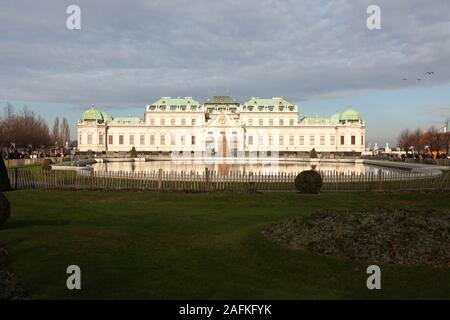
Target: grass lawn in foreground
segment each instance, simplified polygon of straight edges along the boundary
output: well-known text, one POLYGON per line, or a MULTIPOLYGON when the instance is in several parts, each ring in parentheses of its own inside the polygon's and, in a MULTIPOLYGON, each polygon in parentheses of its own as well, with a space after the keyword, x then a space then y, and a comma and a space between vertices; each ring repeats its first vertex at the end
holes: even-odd
POLYGON ((450 298, 450 270, 434 269, 430 267, 412 267, 382 266, 382 290, 369 291, 366 287, 366 263, 328 257, 288 249, 266 240, 260 232, 270 224, 292 216, 307 214, 316 209, 329 208, 343 209, 380 206, 448 209, 450 205, 450 194, 423 194, 327 193, 316 195, 303 195, 292 193, 241 194, 237 193, 190 193, 106 192, 37 190, 27 190, 5 193, 12 203, 12 217, 0 231, 0 245, 9 251, 12 262, 10 267, 20 278, 24 286, 34 298, 105 298, 238 299, 399 298, 450 298), (80 265, 82 272, 82 290, 66 290, 66 267, 73 264, 80 265))

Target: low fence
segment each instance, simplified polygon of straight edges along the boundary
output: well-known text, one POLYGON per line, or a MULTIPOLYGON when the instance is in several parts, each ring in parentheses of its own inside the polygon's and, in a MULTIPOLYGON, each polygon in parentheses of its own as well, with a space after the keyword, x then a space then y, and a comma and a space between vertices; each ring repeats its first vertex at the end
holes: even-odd
POLYGON ((10 168, 15 167, 20 167, 30 165, 36 165, 41 164, 43 163, 45 159, 51 159, 53 164, 54 163, 58 163, 62 162, 63 158, 61 157, 55 157, 51 158, 41 158, 21 159, 10 159, 4 160, 6 168, 10 168))
MULTIPOLYGON (((196 172, 192 171, 182 172, 165 171, 161 170, 148 172, 124 172, 64 171, 54 170, 50 171, 10 169, 8 172, 11 183, 13 189, 27 189, 31 188, 48 189, 81 189, 172 191, 251 191, 292 192, 296 191, 294 184, 296 173, 274 173, 232 172, 224 173, 213 171, 196 172)), ((343 173, 332 171, 319 171, 324 181, 322 192, 355 192, 378 191, 439 191, 450 190, 450 171, 440 175, 429 173, 394 172, 364 173, 349 172, 343 173)))

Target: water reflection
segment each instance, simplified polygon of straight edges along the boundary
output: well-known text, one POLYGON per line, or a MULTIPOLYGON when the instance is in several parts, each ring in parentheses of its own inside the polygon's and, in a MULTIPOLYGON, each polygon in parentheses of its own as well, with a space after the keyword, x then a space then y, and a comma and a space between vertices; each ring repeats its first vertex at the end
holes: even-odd
POLYGON ((93 165, 94 171, 105 172, 112 172, 117 171, 132 172, 155 171, 161 169, 165 171, 193 171, 202 172, 207 168, 225 174, 231 171, 271 173, 283 172, 290 173, 296 173, 304 170, 308 170, 315 166, 315 170, 328 171, 366 173, 378 173, 379 171, 386 172, 398 171, 397 169, 381 167, 358 163, 328 163, 324 162, 320 163, 300 162, 265 162, 253 163, 246 161, 241 162, 235 161, 228 162, 222 161, 213 162, 209 161, 196 160, 194 161, 158 161, 136 162, 120 162, 98 163, 93 165))

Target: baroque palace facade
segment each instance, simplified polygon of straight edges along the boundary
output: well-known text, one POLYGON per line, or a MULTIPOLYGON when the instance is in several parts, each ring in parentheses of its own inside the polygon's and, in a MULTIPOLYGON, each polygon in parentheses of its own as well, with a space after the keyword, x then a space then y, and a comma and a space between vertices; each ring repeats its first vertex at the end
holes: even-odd
POLYGON ((319 153, 342 154, 359 154, 365 150, 365 125, 360 114, 350 107, 341 113, 337 113, 328 118, 322 117, 299 117, 298 106, 279 97, 264 99, 254 97, 242 104, 227 96, 215 96, 202 104, 190 97, 178 98, 163 97, 147 106, 143 119, 136 117, 113 117, 106 112, 98 110, 93 106, 85 111, 78 123, 78 150, 82 152, 129 152, 134 146, 138 153, 161 153, 188 156, 193 155, 223 157, 261 156, 265 154, 296 154, 309 153, 313 148, 319 153))

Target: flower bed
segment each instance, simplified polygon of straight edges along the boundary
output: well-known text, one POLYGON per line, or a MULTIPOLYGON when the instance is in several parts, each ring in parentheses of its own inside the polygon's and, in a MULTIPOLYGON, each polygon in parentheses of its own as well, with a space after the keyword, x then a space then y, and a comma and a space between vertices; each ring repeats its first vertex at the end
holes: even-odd
POLYGON ((356 211, 339 211, 325 210, 315 212, 308 216, 292 218, 277 224, 273 225, 262 233, 268 238, 292 248, 314 252, 323 255, 327 255, 379 263, 407 265, 429 265, 446 268, 450 268, 450 212, 440 212, 433 210, 395 209, 360 209, 356 211))

